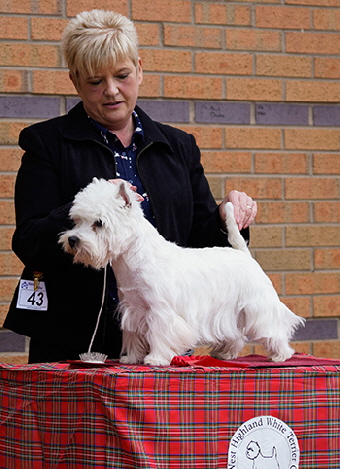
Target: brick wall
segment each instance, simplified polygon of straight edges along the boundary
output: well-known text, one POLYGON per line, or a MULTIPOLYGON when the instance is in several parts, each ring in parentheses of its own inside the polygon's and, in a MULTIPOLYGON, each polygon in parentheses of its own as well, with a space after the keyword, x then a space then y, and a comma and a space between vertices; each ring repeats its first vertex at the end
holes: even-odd
MULTIPOLYGON (((339 327, 340 301, 340 104, 340 0, 259 0, 255 1, 191 0, 99 0, 95 2, 88 0, 22 0, 4 3, 0 21, 1 46, 0 51, 0 150, 0 325, 4 317, 21 269, 20 263, 11 251, 10 242, 14 227, 13 186, 21 155, 17 143, 18 131, 34 122, 62 114, 74 103, 75 97, 60 51, 59 39, 68 19, 84 9, 107 8, 121 12, 135 21, 139 34, 145 74, 140 94, 140 104, 154 118, 175 125, 194 134, 202 150, 202 159, 215 197, 219 201, 229 189, 245 190, 259 202, 258 218, 251 230, 251 246, 253 254, 271 278, 283 301, 299 314, 308 318, 307 328, 296 336, 296 350, 321 356, 340 357, 339 327)), ((0 361, 24 362, 26 358, 26 339, 5 330, 0 330, 0 361)), ((248 347, 247 351, 260 352, 259 348, 248 347)))

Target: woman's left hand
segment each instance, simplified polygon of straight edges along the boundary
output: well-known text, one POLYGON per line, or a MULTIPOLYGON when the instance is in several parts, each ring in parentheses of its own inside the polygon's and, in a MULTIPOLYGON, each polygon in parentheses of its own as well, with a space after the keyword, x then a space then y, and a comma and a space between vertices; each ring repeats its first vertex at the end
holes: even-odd
POLYGON ((234 213, 236 222, 238 226, 239 230, 246 228, 253 222, 256 216, 257 212, 257 203, 249 196, 246 193, 237 191, 238 190, 232 190, 225 198, 219 206, 220 216, 224 223, 225 220, 225 207, 224 207, 227 202, 232 202, 234 209, 234 213))

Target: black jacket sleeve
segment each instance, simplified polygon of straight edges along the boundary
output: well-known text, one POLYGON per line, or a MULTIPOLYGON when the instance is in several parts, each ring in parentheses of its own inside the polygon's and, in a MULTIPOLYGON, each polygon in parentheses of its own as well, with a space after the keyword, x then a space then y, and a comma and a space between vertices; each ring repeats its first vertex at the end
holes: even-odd
POLYGON ((20 136, 19 144, 25 151, 17 177, 15 188, 16 229, 13 238, 12 244, 13 250, 25 265, 35 270, 45 270, 53 264, 61 262, 65 258, 58 243, 58 234, 71 225, 68 216, 71 203, 62 204, 57 164, 50 155, 48 146, 46 146, 33 126, 23 130, 20 136))

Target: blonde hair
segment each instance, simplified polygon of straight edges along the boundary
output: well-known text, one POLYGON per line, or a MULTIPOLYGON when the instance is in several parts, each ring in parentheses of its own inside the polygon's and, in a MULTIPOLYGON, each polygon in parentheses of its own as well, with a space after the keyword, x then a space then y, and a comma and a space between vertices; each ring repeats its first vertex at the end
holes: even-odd
POLYGON ((70 20, 63 33, 61 45, 69 69, 74 78, 94 76, 96 71, 100 71, 114 66, 117 62, 130 58, 136 67, 138 63, 138 39, 135 27, 132 21, 126 17, 116 12, 95 9, 90 11, 85 11, 78 14, 71 20, 70 20))

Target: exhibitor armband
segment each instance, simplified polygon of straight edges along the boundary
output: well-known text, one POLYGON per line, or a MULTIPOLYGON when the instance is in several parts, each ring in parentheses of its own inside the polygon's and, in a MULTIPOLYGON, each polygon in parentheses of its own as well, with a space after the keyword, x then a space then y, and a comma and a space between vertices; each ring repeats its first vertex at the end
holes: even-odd
POLYGON ((46 289, 45 282, 41 281, 44 273, 35 271, 34 272, 33 280, 29 280, 21 279, 20 282, 19 287, 17 304, 17 308, 22 309, 34 310, 39 311, 46 311, 48 306, 48 301, 46 289))

